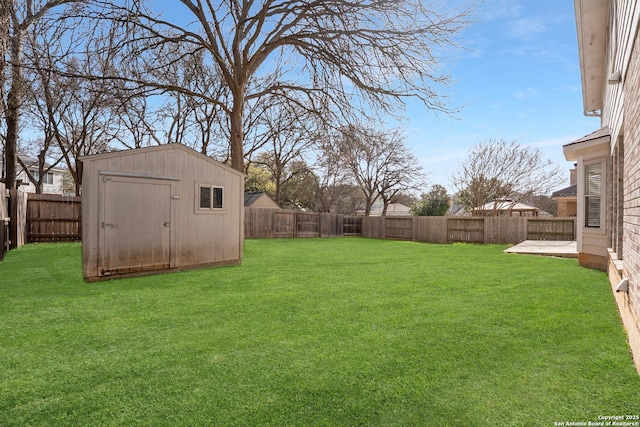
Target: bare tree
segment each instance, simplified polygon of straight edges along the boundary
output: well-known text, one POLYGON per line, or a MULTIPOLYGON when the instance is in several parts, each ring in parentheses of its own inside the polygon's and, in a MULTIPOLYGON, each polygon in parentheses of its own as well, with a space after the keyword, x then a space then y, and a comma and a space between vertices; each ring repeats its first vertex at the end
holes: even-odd
MULTIPOLYGON (((4 55, 1 69, 3 82, 7 75, 9 79, 9 89, 4 98, 4 85, 2 102, 5 120, 4 151, 4 179, 6 187, 11 190, 10 195, 10 205, 15 207, 15 194, 17 171, 17 154, 20 126, 20 116, 27 83, 24 78, 24 69, 25 65, 23 55, 25 32, 37 21, 60 10, 65 11, 62 6, 76 2, 73 0, 30 0, 17 2, 9 0, 1 0, 0 11, 0 45, 4 55), (7 65, 10 71, 5 73, 7 65), (8 55, 9 61, 4 60, 8 55)), ((12 218, 10 225, 10 239, 14 248, 17 243, 17 218, 12 218)), ((16 215, 12 208, 11 216, 16 215)))
POLYGON ((474 145, 469 151, 467 157, 451 178, 452 183, 458 191, 459 200, 472 215, 479 215, 478 210, 487 203, 493 202, 493 214, 497 216, 499 207, 503 208, 507 203, 507 208, 512 207, 517 203, 529 200, 535 196, 546 195, 563 181, 563 171, 553 165, 551 161, 545 158, 539 149, 532 147, 521 145, 514 141, 509 144, 503 140, 492 140, 474 145))
POLYGON ((37 1, 30 0, 23 2, 3 1, 0 19, 4 24, 7 8, 10 16, 9 23, 8 51, 10 70, 10 87, 6 97, 5 114, 6 127, 5 146, 5 183, 8 189, 15 189, 16 179, 17 151, 19 132, 19 121, 25 90, 26 82, 24 78, 24 69, 25 65, 23 55, 25 35, 30 26, 48 14, 53 13, 55 9, 66 4, 73 3, 77 0, 57 0, 37 1))
POLYGON ((327 106, 333 106, 333 111, 347 113, 360 106, 360 112, 377 110, 396 114, 406 98, 419 99, 430 110, 451 112, 440 92, 441 86, 449 83, 449 77, 440 70, 441 57, 448 48, 456 47, 452 37, 466 26, 470 7, 443 13, 428 9, 420 1, 406 0, 345 1, 341 0, 283 1, 226 0, 219 2, 203 2, 192 0, 180 0, 189 17, 180 20, 173 17, 184 16, 183 12, 170 16, 158 16, 142 8, 113 7, 111 18, 131 27, 137 41, 154 37, 147 50, 133 53, 146 55, 148 69, 163 69, 167 52, 174 51, 176 45, 183 46, 187 55, 205 53, 222 78, 230 97, 219 99, 195 90, 151 81, 145 76, 139 76, 139 84, 151 84, 164 90, 176 90, 199 98, 222 109, 229 117, 231 165, 237 170, 244 171, 244 116, 248 103, 265 96, 289 97, 293 92, 315 111, 328 111, 327 106))
MULTIPOLYGON (((14 0, 0 0, 0 101, 0 107, 3 114, 5 110, 5 101, 6 97, 5 88, 5 70, 7 66, 7 54, 9 50, 11 20, 14 0)), ((1 176, 5 175, 3 170, 1 176)))
POLYGON ((215 68, 205 62, 203 52, 189 52, 184 45, 176 45, 176 50, 166 53, 169 58, 165 67, 153 69, 153 80, 166 87, 177 87, 183 90, 168 90, 163 96, 165 103, 158 111, 158 116, 165 123, 166 142, 183 144, 189 146, 202 154, 222 157, 227 150, 220 143, 226 125, 224 115, 218 104, 203 101, 201 97, 194 97, 191 93, 198 93, 207 98, 222 100, 225 98, 225 89, 219 74, 215 68))
MULTIPOLYGON (((62 41, 66 32, 63 23, 46 19, 42 19, 33 23, 25 33, 25 41, 24 56, 29 66, 25 68, 25 87, 23 104, 24 114, 29 118, 30 132, 37 132, 38 136, 28 141, 19 144, 18 150, 21 155, 16 159, 35 188, 37 193, 41 193, 48 172, 59 164, 63 158, 56 141, 51 112, 56 110, 60 105, 60 98, 54 95, 51 88, 55 70, 54 65, 59 57, 65 55, 62 41)), ((67 42, 74 38, 70 35, 66 34, 67 42)))
POLYGON ((386 209, 398 194, 420 186, 423 175, 417 160, 404 143, 404 138, 400 132, 394 129, 379 130, 369 129, 361 125, 352 125, 343 129, 334 143, 335 157, 345 170, 348 170, 352 178, 362 191, 365 201, 365 215, 369 215, 373 204, 381 197, 384 206, 382 215, 386 215, 386 209))
POLYGON ((382 216, 386 216, 387 211, 389 204, 397 202, 398 196, 416 190, 424 185, 425 176, 417 159, 404 143, 404 137, 398 130, 391 130, 379 136, 381 145, 383 146, 381 158, 377 161, 381 168, 379 174, 380 178, 377 187, 377 191, 383 202, 383 207, 382 216))
POLYGON ((82 179, 82 164, 78 159, 82 156, 106 151, 110 142, 115 138, 118 132, 116 114, 120 102, 117 89, 111 81, 102 79, 95 80, 78 78, 82 75, 90 75, 93 70, 101 70, 102 74, 111 74, 116 66, 113 50, 106 48, 95 49, 95 46, 109 46, 113 34, 111 29, 107 29, 105 34, 99 35, 91 29, 83 28, 79 22, 70 19, 66 27, 62 21, 46 20, 35 26, 30 38, 28 57, 30 61, 30 70, 34 76, 32 87, 32 106, 41 128, 46 138, 54 140, 75 184, 76 195, 80 195, 82 179))
POLYGON ((271 173, 275 186, 275 202, 281 204, 282 187, 297 175, 307 173, 306 164, 303 160, 303 156, 317 141, 317 133, 315 129, 313 117, 306 109, 302 109, 297 105, 277 101, 261 115, 260 127, 265 129, 264 134, 268 141, 265 145, 265 149, 256 159, 254 163, 266 167, 271 173), (298 161, 298 167, 292 167, 295 161, 298 161), (306 167, 300 167, 301 162, 306 167))
POLYGON ((161 130, 160 116, 157 108, 150 106, 149 98, 145 96, 131 96, 125 92, 116 92, 119 100, 119 104, 115 110, 115 114, 119 124, 120 131, 114 133, 114 138, 127 148, 138 148, 146 146, 163 144, 166 141, 158 134, 161 130))
POLYGON ((340 155, 334 144, 334 139, 327 129, 325 134, 316 148, 317 156, 313 169, 313 179, 309 185, 314 188, 315 195, 312 210, 319 212, 333 212, 353 214, 364 206, 362 192, 354 183, 349 171, 340 160, 340 155))

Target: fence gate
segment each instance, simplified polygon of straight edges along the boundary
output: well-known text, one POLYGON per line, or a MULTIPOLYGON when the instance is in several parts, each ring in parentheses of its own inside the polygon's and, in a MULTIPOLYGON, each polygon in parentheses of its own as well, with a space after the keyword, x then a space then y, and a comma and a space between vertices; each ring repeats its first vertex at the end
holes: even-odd
POLYGON ((476 243, 484 243, 484 218, 447 218, 447 237, 449 243, 457 242, 476 243))
POLYGON ((77 241, 81 240, 81 197, 69 197, 60 195, 44 194, 28 194, 26 208, 26 243, 47 242, 56 242, 77 241))
POLYGON ((296 215, 296 237, 320 237, 320 219, 321 217, 319 213, 297 212, 296 215))
POLYGON ((362 236, 362 217, 348 216, 343 216, 343 227, 342 232, 344 236, 362 236))
POLYGON ((274 211, 273 214, 273 221, 274 237, 289 238, 295 237, 295 212, 279 211, 274 211))
POLYGON ((533 240, 571 241, 575 240, 575 222, 573 218, 568 219, 548 219, 544 220, 528 219, 527 224, 527 240, 533 240))
POLYGON ((385 234, 386 238, 390 239, 399 240, 412 240, 412 234, 413 222, 412 217, 402 218, 386 217, 385 222, 385 234))

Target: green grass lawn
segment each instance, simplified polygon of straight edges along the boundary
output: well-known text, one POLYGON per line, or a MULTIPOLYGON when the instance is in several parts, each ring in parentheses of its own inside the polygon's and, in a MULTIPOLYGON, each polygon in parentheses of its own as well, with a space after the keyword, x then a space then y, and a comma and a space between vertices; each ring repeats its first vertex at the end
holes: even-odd
POLYGON ((604 273, 579 267, 574 260, 503 254, 504 246, 438 245, 350 238, 334 239, 248 240, 243 265, 86 284, 81 277, 81 246, 76 244, 29 245, 9 253, 0 265, 0 425, 102 426, 106 425, 201 426, 552 426, 556 423, 598 421, 598 416, 640 415, 640 379, 634 369, 621 323, 604 273))

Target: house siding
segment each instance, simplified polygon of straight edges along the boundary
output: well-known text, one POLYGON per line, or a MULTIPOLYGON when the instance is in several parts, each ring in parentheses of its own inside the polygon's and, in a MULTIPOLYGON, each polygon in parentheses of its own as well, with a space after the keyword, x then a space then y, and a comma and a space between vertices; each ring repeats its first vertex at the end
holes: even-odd
POLYGON ((640 329, 640 162, 637 161, 640 157, 640 37, 636 36, 634 47, 628 66, 624 84, 625 95, 624 100, 625 122, 623 175, 624 179, 623 197, 624 201, 623 228, 623 246, 625 275, 629 280, 628 304, 637 325, 640 329))
MULTIPOLYGON (((603 188, 606 199, 606 226, 601 230, 606 232, 605 240, 587 230, 578 229, 578 243, 582 265, 588 265, 593 261, 600 262, 602 246, 607 248, 607 269, 609 280, 629 341, 636 368, 640 374, 640 35, 640 0, 575 0, 583 90, 584 106, 590 108, 589 113, 601 108, 600 130, 607 130, 611 143, 606 152, 606 183, 603 188), (583 12, 590 8, 597 10, 599 18, 608 14, 608 21, 598 20, 583 12), (600 51, 600 44, 584 44, 594 40, 599 41, 606 40, 605 51, 600 51), (628 279, 628 292, 618 290, 624 279, 628 279), (620 73, 621 79, 617 81, 608 81, 614 73, 620 73), (602 93, 602 104, 597 103, 597 92, 602 93), (600 65, 600 55, 604 55, 604 62, 600 65), (584 248, 593 253, 583 253, 584 248)), ((579 148, 573 143, 565 146, 565 153, 577 157, 579 170, 593 153, 587 153, 595 144, 585 144, 579 148)), ((581 199, 584 195, 584 180, 578 179, 579 218, 581 199)))
POLYGON ((575 197, 571 199, 557 199, 557 217, 577 217, 577 203, 575 197))

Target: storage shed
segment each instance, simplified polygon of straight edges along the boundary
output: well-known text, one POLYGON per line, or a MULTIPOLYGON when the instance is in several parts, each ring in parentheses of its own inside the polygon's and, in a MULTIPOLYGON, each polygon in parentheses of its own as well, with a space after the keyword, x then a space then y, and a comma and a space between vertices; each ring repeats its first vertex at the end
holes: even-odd
POLYGON ((114 152, 83 157, 82 218, 83 250, 83 273, 85 280, 90 281, 114 277, 197 267, 236 264, 241 262, 243 246, 244 186, 244 174, 180 144, 170 144, 159 146, 114 152))

